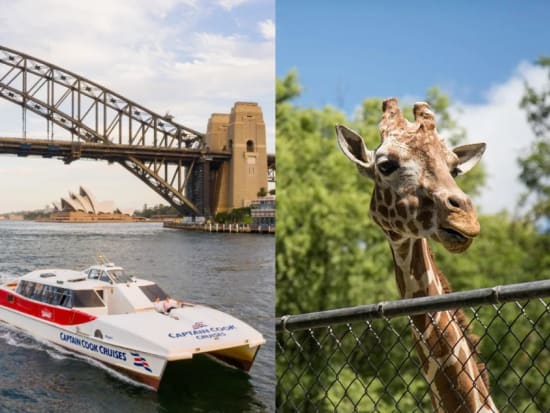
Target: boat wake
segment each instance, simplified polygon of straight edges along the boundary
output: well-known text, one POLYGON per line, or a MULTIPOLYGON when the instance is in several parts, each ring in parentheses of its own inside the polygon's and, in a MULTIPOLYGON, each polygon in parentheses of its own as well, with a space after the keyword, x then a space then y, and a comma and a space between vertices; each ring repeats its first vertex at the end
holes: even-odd
POLYGON ((28 350, 39 351, 43 351, 48 354, 51 358, 58 360, 80 360, 99 368, 118 380, 130 385, 150 390, 154 390, 149 386, 134 380, 126 376, 98 361, 86 356, 72 352, 62 347, 41 339, 15 328, 0 321, 0 340, 11 346, 28 350))
POLYGON ((35 340, 30 336, 3 323, 0 323, 0 339, 9 345, 21 348, 36 350, 36 349, 43 350, 45 349, 35 340))

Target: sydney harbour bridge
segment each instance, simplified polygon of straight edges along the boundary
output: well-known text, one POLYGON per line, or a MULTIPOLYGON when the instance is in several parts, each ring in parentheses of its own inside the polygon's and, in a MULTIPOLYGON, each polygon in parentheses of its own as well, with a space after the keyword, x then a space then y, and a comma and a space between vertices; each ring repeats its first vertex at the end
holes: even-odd
POLYGON ((243 207, 262 188, 267 189, 267 179, 275 180, 275 157, 267 154, 265 144, 265 130, 261 110, 255 103, 236 103, 230 115, 210 119, 207 133, 202 133, 175 122, 170 115, 161 115, 94 82, 60 67, 17 51, 0 46, 0 97, 21 107, 22 119, 22 137, 0 137, 0 153, 61 159, 68 164, 81 158, 87 158, 118 163, 141 180, 185 216, 212 216, 219 210, 243 207), (45 136, 30 139, 25 131, 28 111, 46 120, 45 136), (65 137, 58 137, 53 128, 63 128, 65 137))

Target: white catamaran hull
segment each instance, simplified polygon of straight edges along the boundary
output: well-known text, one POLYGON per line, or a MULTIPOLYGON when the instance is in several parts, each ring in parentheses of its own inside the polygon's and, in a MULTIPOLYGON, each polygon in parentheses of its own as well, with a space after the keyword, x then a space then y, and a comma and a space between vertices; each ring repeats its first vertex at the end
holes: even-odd
POLYGON ((10 325, 18 328, 41 340, 47 341, 71 351, 99 361, 115 369, 124 373, 130 377, 153 388, 158 389, 167 360, 156 355, 137 351, 119 346, 79 333, 77 327, 61 328, 55 324, 44 322, 44 320, 34 318, 0 307, 0 319, 10 325))
MULTIPOLYGON (((180 303, 166 315, 156 311, 151 302, 142 292, 144 287, 152 286, 140 280, 121 284, 93 282, 80 278, 82 273, 72 272, 65 275, 65 281, 58 280, 49 290, 45 287, 37 289, 39 277, 54 279, 57 270, 61 274, 61 269, 39 274, 32 273, 0 286, 0 320, 27 332, 35 337, 101 362, 157 390, 169 363, 183 363, 198 355, 205 355, 225 364, 247 371, 251 368, 258 350, 265 340, 260 333, 244 322, 227 314, 209 307, 187 303, 180 303), (81 291, 101 291, 99 303, 107 302, 104 307, 80 308, 64 304, 60 297, 57 305, 51 304, 56 300, 45 296, 50 293, 65 293, 69 289, 56 286, 65 285, 69 282, 80 283, 81 291), (129 310, 129 302, 134 304, 129 310)), ((71 304, 79 300, 75 295, 71 304)))

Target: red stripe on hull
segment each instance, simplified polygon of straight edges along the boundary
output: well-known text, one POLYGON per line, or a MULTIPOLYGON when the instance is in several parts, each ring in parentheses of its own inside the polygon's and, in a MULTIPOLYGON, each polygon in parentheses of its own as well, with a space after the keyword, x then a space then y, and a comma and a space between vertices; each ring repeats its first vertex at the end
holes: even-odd
POLYGON ((60 325, 75 325, 89 322, 95 320, 96 316, 79 311, 58 306, 55 306, 39 302, 23 297, 12 291, 0 289, 0 306, 4 307, 23 314, 35 317, 60 325))

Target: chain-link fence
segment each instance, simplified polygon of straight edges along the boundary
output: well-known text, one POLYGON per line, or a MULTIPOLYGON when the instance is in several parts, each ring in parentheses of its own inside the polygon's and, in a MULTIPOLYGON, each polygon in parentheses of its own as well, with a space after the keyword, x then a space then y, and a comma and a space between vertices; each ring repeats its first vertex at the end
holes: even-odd
MULTIPOLYGON (((415 329, 415 315, 427 314, 432 321, 439 311, 447 311, 454 315, 459 308, 465 313, 464 326, 480 338, 477 344, 478 359, 485 364, 490 386, 489 392, 499 412, 550 412, 550 298, 550 280, 546 280, 430 297, 416 298, 322 312, 283 317, 277 320, 277 408, 279 412, 433 412, 430 388, 422 372, 424 366, 417 352, 419 335, 410 333, 415 329)), ((455 411, 464 412, 470 411, 462 407, 455 411)))

